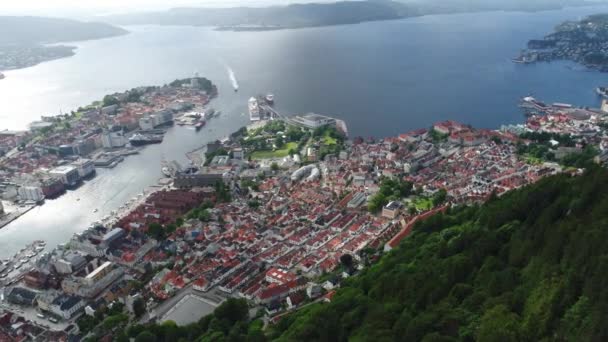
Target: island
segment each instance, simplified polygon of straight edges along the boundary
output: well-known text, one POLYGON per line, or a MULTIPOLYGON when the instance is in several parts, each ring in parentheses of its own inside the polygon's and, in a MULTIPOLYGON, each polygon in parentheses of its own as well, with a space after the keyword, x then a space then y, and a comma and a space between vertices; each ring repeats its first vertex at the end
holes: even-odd
POLYGON ((10 34, 4 34, 0 36, 0 71, 29 67, 47 61, 74 55, 75 47, 56 44, 67 42, 106 38, 126 34, 126 30, 106 24, 81 22, 66 19, 35 17, 22 17, 0 16, 0 32, 10 32, 10 34))
POLYGON ((514 62, 521 63, 525 63, 546 62, 556 60, 570 60, 581 64, 589 68, 604 72, 608 72, 608 14, 599 14, 590 16, 579 21, 567 21, 557 26, 554 32, 541 39, 530 40, 526 49, 521 52, 520 56, 514 59, 514 62))

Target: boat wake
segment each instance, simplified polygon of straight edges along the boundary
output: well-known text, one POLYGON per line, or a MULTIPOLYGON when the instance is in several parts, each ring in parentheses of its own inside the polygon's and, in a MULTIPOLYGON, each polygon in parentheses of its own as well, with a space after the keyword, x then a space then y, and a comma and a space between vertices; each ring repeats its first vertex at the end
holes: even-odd
POLYGON ((234 72, 229 66, 226 66, 229 78, 233 87, 235 91, 238 91, 239 87, 239 85, 234 72))

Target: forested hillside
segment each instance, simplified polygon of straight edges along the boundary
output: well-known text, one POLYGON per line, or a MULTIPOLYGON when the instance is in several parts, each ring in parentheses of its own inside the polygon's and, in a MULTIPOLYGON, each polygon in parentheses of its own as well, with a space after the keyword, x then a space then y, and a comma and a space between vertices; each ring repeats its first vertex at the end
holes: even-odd
POLYGON ((122 337, 137 337, 136 341, 173 341, 178 340, 225 341, 522 341, 604 341, 608 338, 608 173, 605 169, 593 168, 582 176, 559 175, 547 178, 534 185, 507 194, 501 198, 493 198, 483 206, 455 208, 418 224, 411 235, 395 250, 381 258, 380 262, 346 281, 329 304, 313 304, 283 319, 262 333, 260 319, 247 323, 246 304, 244 300, 229 300, 213 314, 185 327, 178 327, 173 324, 129 327, 122 337))
POLYGON ((537 184, 493 200, 479 208, 472 207, 452 210, 447 214, 434 217, 418 225, 414 232, 403 244, 361 275, 348 280, 330 304, 312 306, 280 322, 271 332, 271 338, 283 341, 473 341, 606 340, 608 333, 607 316, 608 304, 608 174, 605 170, 596 169, 581 177, 562 175, 548 178, 537 184))

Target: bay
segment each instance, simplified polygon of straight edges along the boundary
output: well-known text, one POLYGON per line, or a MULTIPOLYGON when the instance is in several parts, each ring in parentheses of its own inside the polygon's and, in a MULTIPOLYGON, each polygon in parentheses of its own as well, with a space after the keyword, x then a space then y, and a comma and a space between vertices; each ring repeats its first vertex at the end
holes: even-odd
POLYGON ((599 100, 593 89, 608 82, 607 75, 588 70, 567 61, 532 65, 520 65, 510 62, 529 39, 542 37, 563 20, 575 20, 586 15, 608 11, 608 6, 599 6, 530 13, 496 12, 432 16, 340 26, 261 32, 223 32, 201 27, 184 27, 136 26, 127 28, 132 33, 121 37, 74 43, 78 48, 75 56, 45 63, 30 68, 5 72, 7 78, 0 81, 0 129, 22 129, 41 116, 66 112, 100 99, 106 94, 143 85, 162 85, 177 78, 190 77, 196 72, 218 84, 220 95, 211 105, 224 113, 198 133, 185 127, 174 127, 161 145, 148 147, 139 155, 130 157, 113 170, 100 170, 98 176, 78 189, 33 210, 0 231, 0 257, 9 255, 35 239, 44 239, 52 246, 68 240, 71 235, 84 229, 92 222, 106 215, 159 179, 161 158, 184 160, 184 153, 212 140, 223 137, 247 123, 247 99, 254 94, 274 92, 278 110, 287 114, 317 112, 346 120, 351 136, 387 136, 430 125, 437 121, 450 119, 480 127, 495 128, 505 123, 518 123, 524 119, 517 107, 518 99, 529 94, 548 102, 568 102, 580 105, 599 107, 599 100), (239 92, 233 92, 228 69, 234 72, 240 87, 239 92))

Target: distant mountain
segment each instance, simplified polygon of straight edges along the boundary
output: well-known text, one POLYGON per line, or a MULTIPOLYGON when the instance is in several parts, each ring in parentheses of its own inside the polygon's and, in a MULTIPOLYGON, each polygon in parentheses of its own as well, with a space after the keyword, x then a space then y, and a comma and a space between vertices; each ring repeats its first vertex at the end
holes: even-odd
POLYGON ((230 27, 237 29, 241 27, 278 28, 291 28, 321 26, 358 23, 368 21, 397 19, 405 17, 419 15, 418 11, 404 4, 386 0, 380 1, 345 1, 333 3, 315 4, 298 4, 260 8, 239 7, 235 8, 177 8, 161 12, 129 14, 107 17, 103 19, 118 24, 145 24, 178 25, 230 27))
MULTIPOLYGON (((401 3, 417 8, 423 13, 428 14, 491 11, 501 10, 502 11, 536 11, 558 9, 568 6, 586 6, 601 3, 606 3, 605 0, 590 1, 584 0, 395 0, 401 3)), ((382 0, 370 0, 373 1, 384 1, 382 0)))
POLYGON ((317 3, 297 4, 259 8, 242 7, 230 8, 177 8, 159 12, 136 13, 104 17, 106 21, 126 25, 148 24, 167 25, 214 26, 227 30, 262 30, 322 26, 359 23, 368 21, 389 20, 431 14, 473 12, 495 10, 520 11, 535 11, 561 8, 565 6, 585 6, 599 3, 583 0, 426 0, 368 0, 364 1, 342 1, 334 3, 317 3))
POLYGON ((103 23, 83 22, 73 20, 54 18, 32 17, 0 16, 0 33, 0 46, 5 45, 30 45, 96 39, 120 35, 127 33, 127 31, 123 29, 103 23))

